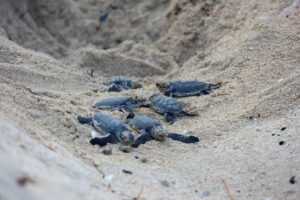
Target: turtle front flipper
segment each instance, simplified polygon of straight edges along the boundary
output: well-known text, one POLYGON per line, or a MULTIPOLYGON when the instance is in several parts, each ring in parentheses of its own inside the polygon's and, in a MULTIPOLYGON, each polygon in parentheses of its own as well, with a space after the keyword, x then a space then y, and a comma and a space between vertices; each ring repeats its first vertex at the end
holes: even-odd
POLYGON ((205 90, 201 91, 199 94, 199 96, 204 95, 209 95, 211 93, 209 91, 205 90))
POLYGON ((113 135, 111 134, 107 134, 107 135, 100 137, 96 137, 91 139, 90 142, 93 145, 105 146, 106 145, 109 143, 115 143, 117 142, 117 138, 113 135))
POLYGON ((137 148, 139 145, 144 144, 148 141, 152 140, 151 139, 151 137, 149 133, 145 132, 144 132, 138 136, 137 137, 135 141, 133 142, 132 147, 137 148))
POLYGON ((179 141, 181 142, 190 144, 191 143, 195 143, 199 142, 199 138, 194 136, 186 136, 181 134, 175 133, 169 133, 167 137, 172 139, 173 140, 179 141))
POLYGON ((126 115, 127 113, 126 118, 126 119, 130 119, 134 118, 135 115, 132 108, 128 106, 121 106, 117 108, 119 109, 117 110, 124 112, 126 115))
POLYGON ((172 90, 168 90, 164 92, 164 95, 168 97, 171 97, 172 99, 172 94, 173 94, 172 90))
POLYGON ((174 113, 170 113, 166 112, 165 114, 164 112, 164 117, 165 121, 171 124, 175 122, 177 119, 176 115, 174 113))
POLYGON ((80 124, 86 124, 93 125, 93 122, 92 117, 88 117, 88 118, 80 116, 78 116, 77 119, 80 124))

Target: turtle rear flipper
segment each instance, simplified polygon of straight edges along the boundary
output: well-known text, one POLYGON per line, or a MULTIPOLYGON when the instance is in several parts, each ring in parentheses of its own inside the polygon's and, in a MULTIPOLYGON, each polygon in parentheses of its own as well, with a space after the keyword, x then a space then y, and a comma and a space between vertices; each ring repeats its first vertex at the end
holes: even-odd
POLYGON ((190 144, 191 143, 195 143, 199 142, 199 138, 194 136, 186 136, 181 134, 175 133, 169 133, 167 137, 172 139, 173 140, 179 141, 181 142, 190 144))
POLYGON ((183 114, 189 116, 195 116, 199 115, 198 112, 190 112, 182 111, 183 114))
POLYGON ((88 117, 88 118, 80 116, 78 116, 77 119, 80 124, 86 124, 93 125, 93 122, 92 117, 88 117))
POLYGON ((184 111, 183 109, 182 111, 181 115, 182 114, 189 116, 195 116, 199 115, 197 111, 195 111, 196 109, 196 107, 192 106, 191 103, 182 103, 185 107, 184 111))
POLYGON ((137 148, 139 145, 144 144, 148 141, 151 140, 151 137, 149 133, 145 132, 144 132, 138 136, 137 137, 133 144, 132 143, 132 147, 137 148))
POLYGON ((96 145, 103 146, 107 145, 107 143, 115 143, 117 142, 117 138, 113 135, 111 134, 107 134, 107 135, 100 137, 96 137, 91 139, 90 142, 92 145, 96 145))

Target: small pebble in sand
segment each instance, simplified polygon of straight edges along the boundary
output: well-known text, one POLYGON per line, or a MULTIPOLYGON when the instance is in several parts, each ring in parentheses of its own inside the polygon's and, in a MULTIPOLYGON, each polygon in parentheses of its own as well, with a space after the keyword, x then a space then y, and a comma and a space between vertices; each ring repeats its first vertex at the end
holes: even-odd
POLYGON ((123 40, 119 38, 119 39, 116 40, 116 43, 119 44, 123 42, 123 40))
POLYGON ((123 145, 119 147, 119 150, 125 153, 127 153, 132 152, 132 148, 128 146, 123 146, 123 145))
POLYGON ((281 130, 282 131, 286 130, 287 127, 282 127, 281 130))
POLYGON ((206 190, 204 191, 203 192, 203 196, 209 196, 210 194, 211 193, 207 190, 206 190))
POLYGON ((16 63, 16 64, 20 64, 22 62, 22 58, 17 58, 16 63))
POLYGON ((170 186, 169 182, 165 180, 159 182, 163 185, 163 186, 168 187, 170 186))
POLYGON ((78 103, 76 101, 72 100, 69 102, 73 105, 78 105, 78 103))
POLYGON ((123 169, 122 172, 126 174, 130 174, 131 176, 132 172, 131 171, 123 169))
POLYGON ((112 154, 112 150, 111 147, 107 146, 105 146, 102 151, 103 154, 106 155, 111 155, 112 154))
POLYGON ((149 160, 147 158, 143 157, 142 159, 141 157, 141 162, 144 163, 145 163, 149 160))
POLYGON ((281 141, 280 140, 279 145, 283 145, 287 142, 284 141, 281 141))
POLYGON ((108 174, 110 175, 105 176, 105 180, 109 182, 111 182, 115 176, 112 174, 108 174))
POLYGON ((34 183, 34 180, 28 176, 23 176, 17 179, 17 183, 21 186, 24 186, 28 183, 34 183))
POLYGON ((289 181, 291 185, 292 184, 295 184, 296 183, 295 176, 291 177, 289 181))
POLYGON ((107 12, 104 13, 99 16, 99 21, 102 22, 106 21, 107 17, 108 19, 109 13, 107 12))
POLYGON ((98 161, 93 161, 93 165, 96 167, 99 167, 100 166, 100 162, 98 161))

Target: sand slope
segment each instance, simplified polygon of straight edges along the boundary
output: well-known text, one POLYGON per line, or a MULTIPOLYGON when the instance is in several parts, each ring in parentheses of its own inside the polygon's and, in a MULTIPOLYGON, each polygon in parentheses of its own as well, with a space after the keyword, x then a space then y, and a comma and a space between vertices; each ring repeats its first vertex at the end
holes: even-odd
MULTIPOLYGON (((299 1, 235 1, 231 0, 223 1, 214 0, 202 1, 139 1, 135 4, 130 1, 39 1, 31 0, 19 2, 2 0, 0 16, 0 130, 1 137, 0 146, 0 195, 1 199, 98 199, 133 199, 143 187, 142 199, 297 199, 300 195, 300 138, 299 134, 300 128, 300 16, 299 1), (189 145, 168 140, 163 143, 152 141, 127 154, 119 151, 119 144, 109 145, 114 153, 109 156, 102 154, 102 148, 90 145, 87 140, 92 127, 80 125, 76 121, 76 115, 91 115, 96 111, 91 107, 95 102, 108 97, 140 95, 149 95, 157 91, 153 82, 167 79, 196 79, 211 82, 223 82, 223 86, 210 95, 178 99, 194 107, 201 115, 194 117, 183 117, 171 126, 161 121, 163 117, 145 108, 137 110, 160 120, 170 131, 182 133, 190 130, 202 140, 197 144, 189 145), (135 80, 142 80, 145 88, 119 93, 108 93, 100 83, 113 75, 126 75, 135 80), (106 22, 97 23, 98 14, 110 13, 106 22), (100 162, 99 169, 104 172, 106 179, 93 165, 94 161, 100 162), (122 169, 133 171, 131 175, 123 173, 122 169), (290 179, 295 176, 296 184, 291 184, 290 179), (146 163, 141 163, 141 158, 148 158, 146 163), (28 176, 28 181, 19 181, 28 176)), ((103 111, 122 119, 122 115, 115 111, 103 111)))

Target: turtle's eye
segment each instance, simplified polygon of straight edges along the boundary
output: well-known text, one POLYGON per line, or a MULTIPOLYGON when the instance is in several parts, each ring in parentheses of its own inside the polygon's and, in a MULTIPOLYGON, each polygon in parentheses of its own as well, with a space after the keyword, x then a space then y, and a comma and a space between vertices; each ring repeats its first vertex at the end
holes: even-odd
POLYGON ((121 137, 124 141, 128 140, 127 134, 122 134, 121 137))
POLYGON ((166 138, 166 134, 164 133, 163 133, 159 136, 162 138, 166 138))
POLYGON ((163 84, 159 83, 156 83, 156 86, 159 88, 163 88, 163 84))
POLYGON ((130 142, 134 140, 134 136, 130 133, 132 132, 126 131, 122 133, 121 136, 121 140, 125 142, 130 142))

